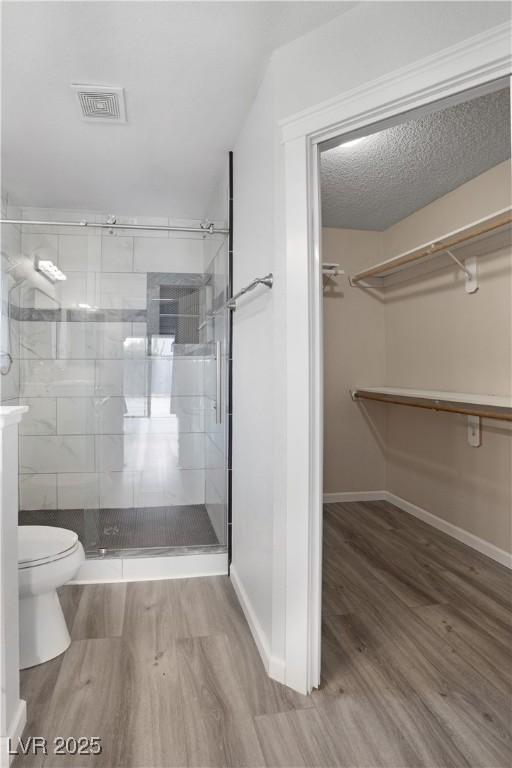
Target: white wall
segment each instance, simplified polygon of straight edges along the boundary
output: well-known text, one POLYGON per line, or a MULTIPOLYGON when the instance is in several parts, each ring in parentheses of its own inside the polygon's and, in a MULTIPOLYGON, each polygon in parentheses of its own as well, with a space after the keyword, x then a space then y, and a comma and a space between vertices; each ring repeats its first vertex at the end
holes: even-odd
POLYGON ((501 23, 510 18, 510 9, 507 3, 497 2, 361 2, 351 10, 318 29, 277 50, 274 55, 272 66, 276 84, 276 113, 278 118, 284 118, 350 90, 501 23))
MULTIPOLYGON (((275 377, 274 372, 274 328, 273 297, 271 292, 261 288, 246 298, 234 314, 233 361, 233 569, 246 590, 252 608, 270 649, 272 630, 272 605, 274 494, 273 484, 274 408, 275 377)), ((273 269, 274 165, 273 83, 266 78, 251 111, 245 128, 235 148, 234 163, 234 291, 273 269)))
POLYGON ((283 457, 285 453, 282 337, 286 290, 283 283, 284 233, 282 184, 283 152, 279 142, 278 121, 409 63, 505 21, 510 16, 506 3, 362 3, 330 23, 276 51, 235 147, 235 290, 254 277, 272 269, 277 280, 271 293, 262 291, 234 318, 234 466, 233 511, 234 562, 261 644, 272 656, 282 660, 284 643, 284 482, 283 457))
MULTIPOLYGON (((11 406, 16 406, 19 393, 19 346, 16 334, 9 338, 8 301, 16 305, 19 297, 14 276, 20 266, 21 236, 19 228, 13 225, 0 225, 0 354, 0 365, 5 375, 0 375, 0 487, 0 768, 9 766, 8 739, 21 735, 26 717, 25 702, 19 699, 18 577, 17 566, 17 528, 18 494, 17 488, 18 426, 17 419, 10 418, 6 413, 11 406), (8 352, 12 358, 12 365, 8 365, 8 352)), ((2 218, 16 217, 18 212, 8 207, 6 198, 2 195, 1 208, 2 218)))

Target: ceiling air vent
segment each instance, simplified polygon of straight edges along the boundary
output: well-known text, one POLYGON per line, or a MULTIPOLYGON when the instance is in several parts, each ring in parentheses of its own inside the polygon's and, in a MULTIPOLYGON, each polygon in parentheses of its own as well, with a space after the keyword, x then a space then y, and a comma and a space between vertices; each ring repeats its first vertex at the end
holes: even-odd
POLYGON ((124 97, 124 91, 122 87, 72 84, 72 89, 76 92, 81 108, 82 116, 85 121, 95 122, 126 123, 126 115, 124 97))

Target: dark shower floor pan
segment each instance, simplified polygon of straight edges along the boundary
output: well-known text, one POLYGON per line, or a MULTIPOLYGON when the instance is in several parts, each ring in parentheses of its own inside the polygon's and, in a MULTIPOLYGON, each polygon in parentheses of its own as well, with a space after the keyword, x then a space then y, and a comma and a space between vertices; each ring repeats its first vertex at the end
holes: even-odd
POLYGON ((175 506, 114 509, 106 508, 97 509, 45 510, 19 511, 19 525, 46 525, 62 527, 75 531, 78 535, 88 556, 99 556, 118 553, 129 556, 136 556, 150 549, 152 555, 166 554, 168 550, 178 548, 186 551, 206 547, 222 548, 211 523, 205 505, 185 505, 175 506))

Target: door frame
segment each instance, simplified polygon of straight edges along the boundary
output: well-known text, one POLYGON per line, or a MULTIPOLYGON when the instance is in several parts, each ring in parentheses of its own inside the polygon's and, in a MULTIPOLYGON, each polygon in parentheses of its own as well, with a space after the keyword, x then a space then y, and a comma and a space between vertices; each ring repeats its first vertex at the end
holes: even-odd
POLYGON ((507 22, 470 38, 280 122, 284 153, 286 321, 285 339, 286 387, 286 612, 285 682, 294 689, 307 693, 319 685, 321 660, 322 507, 323 497, 323 361, 321 231, 319 175, 319 145, 341 135, 363 133, 369 126, 389 120, 394 122, 401 113, 426 108, 434 102, 510 76, 512 59, 510 44, 512 25, 507 22))

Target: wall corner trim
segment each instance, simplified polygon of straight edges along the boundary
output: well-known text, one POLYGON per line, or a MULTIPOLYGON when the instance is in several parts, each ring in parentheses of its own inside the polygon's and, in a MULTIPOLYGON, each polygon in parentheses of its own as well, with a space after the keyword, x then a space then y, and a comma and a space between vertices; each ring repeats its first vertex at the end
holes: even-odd
POLYGON ((383 500, 389 502, 403 511, 417 518, 506 567, 512 570, 512 554, 464 529, 459 527, 420 507, 388 491, 375 491, 359 492, 344 492, 325 494, 323 498, 324 503, 383 500))
POLYGON ((238 575, 235 567, 231 564, 230 573, 230 578, 235 592, 237 596, 248 624, 267 673, 270 677, 278 682, 285 684, 286 670, 285 661, 278 657, 272 656, 267 638, 266 637, 253 609, 248 596, 238 575))
POLYGON ((22 735, 27 721, 26 700, 20 699, 14 716, 10 724, 6 735, 0 739, 0 768, 7 768, 14 761, 14 755, 8 753, 10 748, 13 752, 18 744, 18 740, 22 735))
MULTIPOLYGON (((385 105, 388 100, 395 100, 399 94, 423 90, 422 96, 426 102, 434 101, 439 90, 446 97, 448 88, 457 92, 476 85, 474 74, 478 70, 478 80, 482 83, 510 75, 512 62, 511 40, 512 34, 512 22, 507 21, 407 65, 388 73, 337 96, 279 121, 283 141, 287 142, 300 137, 313 134, 318 131, 324 132, 328 126, 336 126, 359 111, 366 111, 378 92, 380 104, 385 105), (421 88, 422 80, 426 84, 421 88)), ((381 119, 383 109, 377 108, 366 113, 365 122, 381 119)), ((346 131, 352 127, 347 123, 346 131)))

